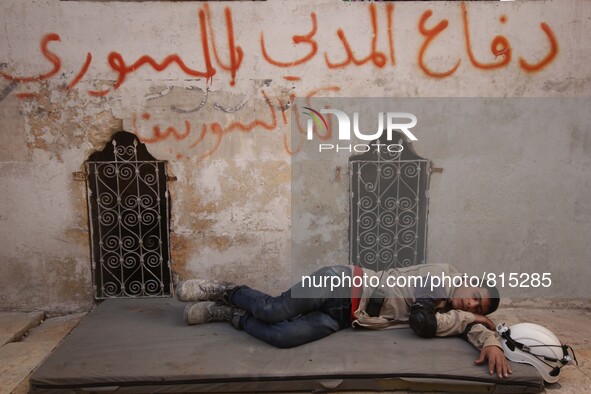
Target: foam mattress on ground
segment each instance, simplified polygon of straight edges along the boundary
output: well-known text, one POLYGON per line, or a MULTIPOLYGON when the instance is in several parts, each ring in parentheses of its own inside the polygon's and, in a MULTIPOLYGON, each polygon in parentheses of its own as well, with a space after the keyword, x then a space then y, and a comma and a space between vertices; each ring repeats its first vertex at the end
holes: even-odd
POLYGON ((158 392, 233 392, 358 390, 432 390, 456 392, 539 392, 543 390, 543 381, 534 368, 528 365, 513 364, 511 378, 501 380, 488 374, 487 368, 473 363, 480 353, 470 345, 458 337, 429 339, 418 338, 408 329, 377 331, 346 329, 324 339, 292 349, 277 349, 223 323, 188 326, 183 321, 184 304, 170 298, 155 299, 120 299, 106 300, 87 316, 31 376, 31 391, 39 393, 90 392, 94 391, 123 393, 158 392))

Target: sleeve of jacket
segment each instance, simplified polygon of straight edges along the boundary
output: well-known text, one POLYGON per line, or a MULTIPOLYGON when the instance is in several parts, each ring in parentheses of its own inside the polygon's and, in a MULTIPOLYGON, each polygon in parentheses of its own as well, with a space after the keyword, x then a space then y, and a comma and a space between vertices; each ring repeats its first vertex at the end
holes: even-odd
POLYGON ((475 318, 473 313, 459 310, 451 310, 444 313, 436 313, 437 325, 437 330, 435 335, 441 337, 457 335, 463 334, 469 324, 474 323, 475 318))
POLYGON ((468 326, 462 336, 469 342, 479 350, 483 350, 481 349, 488 346, 496 346, 502 349, 500 342, 497 337, 495 332, 491 331, 483 325, 478 323, 476 324, 472 324, 468 326))

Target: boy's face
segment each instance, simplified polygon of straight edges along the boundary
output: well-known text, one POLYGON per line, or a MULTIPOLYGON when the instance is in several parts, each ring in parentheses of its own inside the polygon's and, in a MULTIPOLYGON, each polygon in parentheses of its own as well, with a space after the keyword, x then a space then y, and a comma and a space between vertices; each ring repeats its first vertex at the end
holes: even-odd
POLYGON ((452 309, 461 310, 477 314, 483 315, 487 313, 489 309, 490 303, 487 290, 479 287, 459 287, 455 289, 452 298, 452 309))

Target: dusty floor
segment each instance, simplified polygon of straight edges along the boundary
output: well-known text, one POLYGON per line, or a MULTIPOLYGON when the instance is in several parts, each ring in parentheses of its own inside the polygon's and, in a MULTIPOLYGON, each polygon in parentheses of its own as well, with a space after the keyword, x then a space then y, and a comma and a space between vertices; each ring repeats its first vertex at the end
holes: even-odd
POLYGON ((43 313, 28 313, 0 312, 0 394, 11 393, 20 394, 27 393, 29 388, 28 377, 35 369, 79 322, 85 314, 81 313, 52 318, 43 320, 43 313))
MULTIPOLYGON (((0 394, 11 393, 21 394, 28 392, 28 377, 45 358, 78 323, 83 318, 84 313, 51 318, 44 320, 42 313, 28 313, 0 312, 0 394)), ((591 312, 580 309, 566 309, 502 308, 490 316, 496 323, 505 322, 510 325, 519 322, 530 322, 544 325, 558 335, 562 342, 571 345, 575 350, 579 363, 578 367, 568 366, 563 369, 561 380, 557 383, 546 387, 546 394, 591 393, 591 312)))

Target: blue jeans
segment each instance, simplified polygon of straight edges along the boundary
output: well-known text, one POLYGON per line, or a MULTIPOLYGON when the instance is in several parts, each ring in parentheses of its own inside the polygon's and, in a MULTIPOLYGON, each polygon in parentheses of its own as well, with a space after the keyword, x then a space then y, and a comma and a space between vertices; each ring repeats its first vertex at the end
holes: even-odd
MULTIPOLYGON (((331 292, 330 286, 316 287, 307 287, 303 289, 301 281, 276 298, 246 286, 241 286, 231 291, 229 295, 229 301, 234 305, 248 312, 240 319, 240 327, 250 335, 277 347, 286 348, 297 346, 323 338, 343 328, 348 327, 351 310, 351 287, 343 286, 331 292), (298 298, 292 297, 292 292, 299 294, 302 289, 305 290, 309 298, 298 298)), ((351 276, 351 268, 347 266, 333 266, 323 268, 310 275, 310 277, 351 276)))

